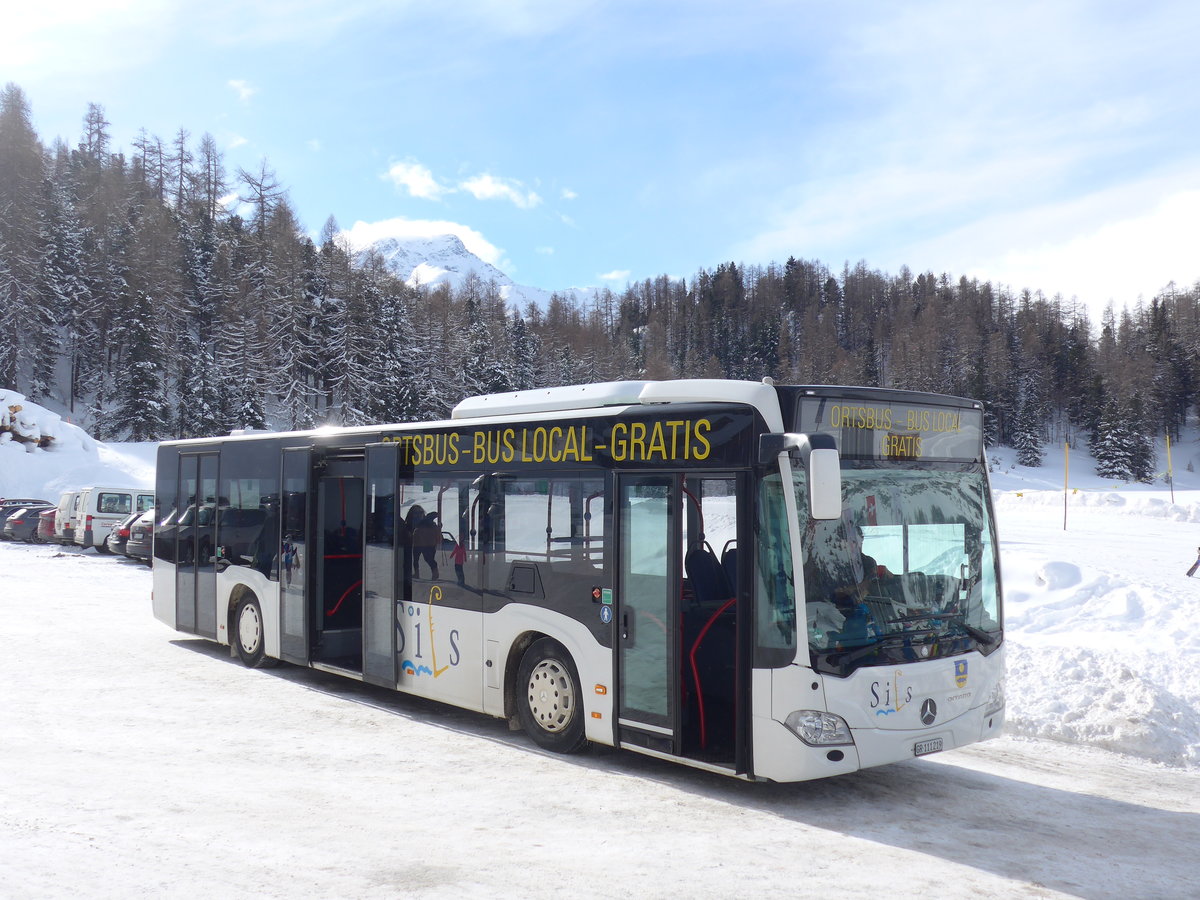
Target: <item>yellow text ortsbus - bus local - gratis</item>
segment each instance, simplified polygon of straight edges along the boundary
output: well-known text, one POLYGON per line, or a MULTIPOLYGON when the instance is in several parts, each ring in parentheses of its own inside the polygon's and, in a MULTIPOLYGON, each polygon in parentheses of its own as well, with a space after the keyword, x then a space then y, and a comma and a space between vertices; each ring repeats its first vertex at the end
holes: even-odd
POLYGON ((407 462, 415 466, 493 465, 504 463, 593 463, 596 454, 603 453, 615 462, 673 462, 706 460, 713 449, 709 438, 713 425, 708 418, 669 420, 616 422, 602 431, 588 424, 517 427, 392 435, 382 440, 401 444, 407 462))
POLYGON ((921 432, 938 433, 957 432, 961 430, 960 412, 953 410, 924 409, 910 408, 902 410, 902 416, 895 416, 891 407, 880 407, 845 405, 838 405, 831 408, 829 416, 830 425, 835 428, 890 431, 897 428, 905 432, 921 432))

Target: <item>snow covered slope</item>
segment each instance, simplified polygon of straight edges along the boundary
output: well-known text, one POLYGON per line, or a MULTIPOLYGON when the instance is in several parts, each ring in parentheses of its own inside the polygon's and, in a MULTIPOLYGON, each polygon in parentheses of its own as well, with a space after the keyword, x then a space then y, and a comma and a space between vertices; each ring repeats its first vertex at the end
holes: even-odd
POLYGON ((125 485, 131 487, 152 487, 154 482, 155 454, 156 444, 106 444, 96 441, 80 428, 63 420, 60 416, 10 390, 0 389, 0 408, 4 413, 0 433, 0 497, 29 497, 56 501, 60 493, 95 484, 125 485))

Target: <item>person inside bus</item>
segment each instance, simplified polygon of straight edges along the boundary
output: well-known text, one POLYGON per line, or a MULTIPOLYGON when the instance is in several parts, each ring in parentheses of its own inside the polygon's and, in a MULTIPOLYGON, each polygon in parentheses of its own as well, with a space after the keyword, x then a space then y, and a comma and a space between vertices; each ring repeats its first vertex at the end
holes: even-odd
POLYGON ((821 599, 842 606, 861 595, 877 570, 876 560, 862 552, 863 541, 861 528, 855 523, 846 521, 824 521, 810 520, 804 542, 806 596, 811 600, 821 599))
POLYGON ((832 594, 835 604, 856 606, 859 601, 866 596, 870 585, 885 573, 878 564, 875 558, 868 555, 863 551, 864 536, 861 527, 856 523, 849 523, 845 525, 846 541, 846 559, 847 566, 843 566, 842 573, 848 580, 833 589, 832 594))
POLYGON ((431 571, 431 579, 438 580, 440 576, 436 558, 436 551, 441 541, 441 531, 436 512, 430 512, 417 521, 413 529, 413 577, 420 577, 420 560, 424 558, 431 571))
POLYGON ((853 521, 819 522, 813 520, 809 526, 806 543, 805 583, 810 634, 814 628, 823 632, 837 633, 843 639, 864 639, 868 636, 871 613, 864 601, 876 580, 889 574, 874 558, 863 552, 863 533, 861 527, 853 521))

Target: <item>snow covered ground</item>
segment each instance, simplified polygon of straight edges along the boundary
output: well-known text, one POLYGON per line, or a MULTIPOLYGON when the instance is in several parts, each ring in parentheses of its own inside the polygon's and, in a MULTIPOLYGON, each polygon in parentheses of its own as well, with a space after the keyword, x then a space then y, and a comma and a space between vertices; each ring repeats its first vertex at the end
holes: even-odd
MULTIPOLYGON (((1003 555, 1008 651, 1008 737, 982 745, 825 781, 794 785, 747 784, 604 748, 573 758, 545 754, 502 722, 295 667, 247 671, 215 645, 174 633, 150 616, 150 574, 137 564, 88 552, 0 543, 0 606, 6 640, 0 664, 0 896, 543 897, 720 897, 771 894, 845 896, 904 892, 924 896, 1191 898, 1200 877, 1200 580, 1184 576, 1200 545, 1200 477, 1186 470, 1200 446, 1190 439, 1175 450, 1175 502, 1165 486, 1117 486, 1091 475, 1090 460, 1073 452, 1064 531, 1063 460, 1024 470, 998 452, 993 476, 1003 555)), ((78 444, 55 453, 0 446, 0 494, 43 495, 98 480, 149 483, 153 447, 78 444)))

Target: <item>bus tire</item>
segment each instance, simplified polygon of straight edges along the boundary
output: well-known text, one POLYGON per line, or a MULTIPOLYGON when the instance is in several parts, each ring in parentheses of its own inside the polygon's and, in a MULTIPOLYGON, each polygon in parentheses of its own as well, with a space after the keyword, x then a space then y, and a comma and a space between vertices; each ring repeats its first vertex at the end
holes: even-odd
POLYGON ((560 643, 550 638, 541 638, 533 643, 524 653, 518 670, 517 687, 518 718, 525 732, 541 747, 558 753, 572 753, 583 749, 587 743, 584 732, 584 717, 579 677, 570 655, 560 643))
POLYGON ((247 668, 257 668, 265 665, 265 635, 261 607, 256 597, 248 594, 238 602, 233 619, 233 638, 239 659, 247 668))

